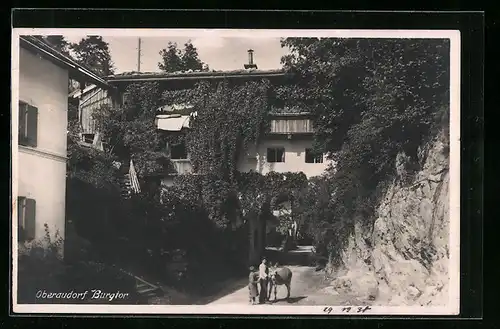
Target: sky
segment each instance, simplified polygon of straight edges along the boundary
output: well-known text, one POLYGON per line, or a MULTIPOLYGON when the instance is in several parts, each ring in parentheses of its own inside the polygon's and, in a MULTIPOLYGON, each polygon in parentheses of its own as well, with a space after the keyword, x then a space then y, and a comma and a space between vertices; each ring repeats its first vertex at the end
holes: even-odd
MULTIPOLYGON (((247 50, 251 48, 254 52, 254 63, 262 70, 281 68, 280 59, 288 50, 280 47, 280 38, 257 38, 221 37, 216 35, 190 38, 178 36, 160 37, 141 37, 141 72, 159 72, 158 63, 161 59, 159 52, 166 47, 169 41, 177 43, 181 49, 189 39, 198 50, 199 58, 209 65, 210 69, 217 70, 227 70, 244 69, 243 65, 248 62, 247 50)), ((138 47, 138 37, 108 36, 103 36, 103 40, 108 42, 112 59, 115 67, 115 73, 137 71, 138 47)), ((83 36, 65 35, 66 39, 71 42, 78 42, 83 36)))

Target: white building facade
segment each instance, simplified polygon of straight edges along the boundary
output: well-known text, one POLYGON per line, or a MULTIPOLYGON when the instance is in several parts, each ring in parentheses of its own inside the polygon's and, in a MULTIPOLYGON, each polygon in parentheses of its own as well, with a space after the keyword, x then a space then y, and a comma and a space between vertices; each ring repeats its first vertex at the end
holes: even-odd
POLYGON ((17 106, 18 115, 12 115, 18 119, 17 174, 17 206, 13 213, 17 214, 18 242, 22 243, 44 238, 46 224, 52 237, 57 233, 63 239, 65 235, 66 162, 67 158, 68 100, 68 86, 70 77, 100 83, 105 87, 106 82, 51 48, 37 38, 22 36, 20 40, 19 56, 18 99, 12 109, 14 114, 17 106))

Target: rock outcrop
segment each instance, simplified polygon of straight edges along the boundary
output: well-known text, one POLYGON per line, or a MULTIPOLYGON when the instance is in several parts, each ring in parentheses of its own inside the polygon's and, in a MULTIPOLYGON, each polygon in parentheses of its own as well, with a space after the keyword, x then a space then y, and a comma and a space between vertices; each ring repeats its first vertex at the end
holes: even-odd
MULTIPOLYGON (((343 254, 344 269, 337 273, 337 278, 330 284, 336 291, 350 293, 366 300, 372 300, 374 304, 403 306, 404 305, 444 305, 448 304, 449 262, 449 154, 448 138, 442 133, 419 151, 420 170, 414 173, 410 181, 400 175, 406 170, 398 169, 398 175, 390 185, 378 208, 373 226, 369 227, 356 226, 348 246, 343 254)), ((398 159, 400 163, 406 156, 402 155, 398 159)))

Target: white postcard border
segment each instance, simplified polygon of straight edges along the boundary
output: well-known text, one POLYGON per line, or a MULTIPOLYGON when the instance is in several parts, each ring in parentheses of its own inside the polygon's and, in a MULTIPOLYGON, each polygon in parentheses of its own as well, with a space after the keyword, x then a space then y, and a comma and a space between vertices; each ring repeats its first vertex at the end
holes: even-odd
POLYGON ((303 306, 259 305, 255 306, 213 305, 88 305, 62 304, 17 304, 17 256, 18 252, 17 239, 17 220, 12 220, 12 304, 14 313, 50 313, 73 314, 77 313, 94 314, 250 314, 299 315, 328 315, 323 309, 331 307, 329 315, 459 315, 460 285, 460 85, 460 31, 456 30, 284 30, 192 29, 121 29, 13 28, 12 33, 12 55, 11 59, 12 87, 12 121, 11 125, 12 161, 12 219, 17 218, 18 150, 17 146, 18 113, 19 83, 19 35, 63 35, 72 36, 91 35, 133 37, 164 37, 168 36, 201 37, 276 38, 284 37, 365 38, 446 38, 450 40, 450 200, 450 230, 449 305, 442 307, 412 306, 406 307, 372 306, 365 313, 355 313, 359 306, 303 306), (351 307, 354 311, 347 312, 341 311, 345 307, 351 307))

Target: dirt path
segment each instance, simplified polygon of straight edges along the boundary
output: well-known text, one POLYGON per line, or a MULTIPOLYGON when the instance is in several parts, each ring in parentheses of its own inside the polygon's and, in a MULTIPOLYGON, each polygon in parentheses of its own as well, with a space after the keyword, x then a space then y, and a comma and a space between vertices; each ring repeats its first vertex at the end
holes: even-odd
MULTIPOLYGON (((328 305, 332 306, 339 305, 360 305, 365 304, 350 296, 337 294, 328 288, 328 283, 324 281, 324 274, 320 271, 315 271, 314 267, 306 266, 287 266, 293 271, 291 290, 291 295, 289 301, 285 300, 286 294, 286 288, 283 286, 279 286, 277 292, 277 301, 272 302, 273 304, 284 305, 292 304, 305 305, 328 305)), ((210 303, 211 305, 234 304, 248 304, 248 286, 242 288, 210 303)))
MULTIPOLYGON (((312 246, 300 246, 300 247, 285 254, 285 258, 279 259, 288 263, 287 267, 291 269, 293 274, 292 278, 290 299, 286 300, 286 287, 282 286, 278 286, 277 293, 277 299, 275 302, 273 293, 271 297, 271 303, 275 305, 324 305, 333 306, 356 305, 366 305, 367 302, 359 300, 352 296, 338 293, 329 286, 330 280, 325 281, 325 276, 323 271, 316 271, 314 267, 305 265, 310 263, 307 259, 307 255, 312 253, 312 246)), ((244 305, 248 305, 248 277, 242 277, 235 279, 230 279, 216 284, 211 288, 214 292, 204 297, 198 296, 190 296, 174 291, 169 291, 165 297, 156 298, 149 303, 152 304, 166 304, 211 305, 226 305, 231 304, 244 305)), ((273 248, 267 248, 271 255, 273 254, 277 255, 281 253, 273 248)))

